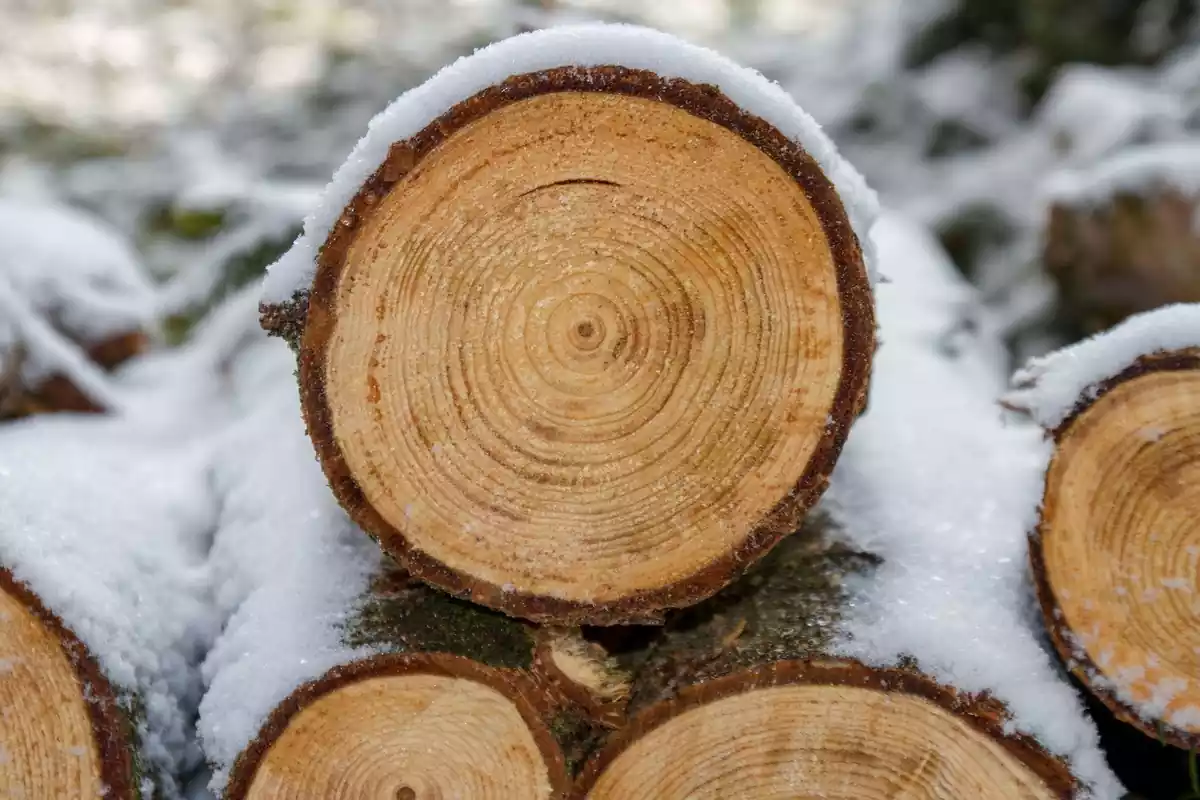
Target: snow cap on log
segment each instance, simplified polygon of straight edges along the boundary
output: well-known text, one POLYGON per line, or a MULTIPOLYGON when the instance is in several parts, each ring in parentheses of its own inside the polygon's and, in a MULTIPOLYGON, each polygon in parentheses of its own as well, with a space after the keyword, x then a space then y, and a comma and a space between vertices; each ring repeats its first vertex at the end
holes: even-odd
POLYGON ((1051 202, 1082 209, 1093 208, 1108 203, 1118 195, 1144 196, 1160 192, 1174 192, 1187 197, 1200 196, 1200 144, 1188 142, 1147 145, 1126 149, 1085 169, 1067 170, 1054 174, 1047 180, 1044 191, 1051 202))
POLYGON ((1098 798, 1118 798, 1122 794, 1100 751, 1097 732, 1042 641, 1036 620, 1031 617, 1025 556, 1026 534, 1035 522, 1038 483, 1048 450, 1037 429, 1006 426, 996 403, 1007 367, 995 327, 957 273, 918 262, 940 255, 928 234, 898 215, 885 214, 873 231, 888 281, 876 290, 882 343, 875 359, 870 410, 853 428, 823 504, 837 524, 833 531, 853 548, 882 558, 869 580, 851 581, 851 605, 835 652, 883 668, 912 657, 929 677, 965 693, 985 693, 1004 704, 1010 716, 1005 729, 1029 735, 1050 752, 1066 759, 1074 776, 1098 798), (928 328, 927 319, 942 319, 941 334, 928 328))
POLYGON ((1046 430, 1056 430, 1074 413, 1094 399, 1103 382, 1115 377, 1143 357, 1185 349, 1200 347, 1200 304, 1176 304, 1140 314, 1130 318, 1117 327, 1045 356, 1033 359, 1012 377, 1013 389, 1003 398, 1006 406, 1026 413, 1046 430))
POLYGON ((587 67, 614 65, 650 71, 665 79, 680 78, 692 83, 713 85, 743 110, 765 120, 811 155, 835 186, 860 243, 872 277, 875 260, 868 233, 878 210, 877 197, 857 171, 840 156, 831 140, 777 83, 712 51, 650 28, 621 24, 583 24, 550 28, 523 34, 487 46, 445 68, 423 84, 405 93, 371 121, 367 132, 335 174, 313 212, 305 218, 303 234, 269 270, 263 290, 263 303, 279 305, 312 288, 318 250, 364 182, 382 165, 392 144, 416 135, 449 108, 510 77, 568 66, 587 67))

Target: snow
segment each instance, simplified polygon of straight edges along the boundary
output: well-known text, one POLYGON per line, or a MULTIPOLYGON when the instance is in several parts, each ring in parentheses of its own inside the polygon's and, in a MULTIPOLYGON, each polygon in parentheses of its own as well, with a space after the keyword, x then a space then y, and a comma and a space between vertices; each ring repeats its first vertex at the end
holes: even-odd
POLYGON ((94 400, 106 406, 110 400, 98 369, 89 363, 79 344, 93 344, 115 335, 148 329, 154 318, 154 291, 136 256, 120 234, 93 217, 65 206, 14 202, 0 198, 0 367, 4 366, 18 345, 22 348, 21 378, 32 385, 57 372, 67 375, 94 400))
POLYGON ((1056 429, 1080 403, 1093 399, 1099 384, 1115 376, 1143 356, 1159 352, 1200 347, 1200 304, 1175 304, 1132 316, 1114 328, 1042 357, 1033 359, 1013 376, 1013 390, 1005 396, 1005 404, 1025 411, 1046 430, 1056 429))
POLYGON ((391 144, 411 137, 453 105, 510 76, 565 66, 619 65, 652 71, 663 77, 717 85, 739 107, 770 122, 786 136, 800 144, 814 158, 837 189, 864 250, 869 270, 873 270, 874 257, 867 234, 877 212, 877 199, 858 172, 842 158, 818 124, 798 106, 780 86, 714 52, 652 29, 620 24, 582 24, 538 30, 493 43, 443 69, 420 86, 405 93, 371 121, 368 130, 330 182, 315 210, 305 218, 303 233, 290 250, 270 268, 263 295, 264 302, 281 303, 312 286, 317 251, 353 196, 384 160, 391 144))
POLYGON ((1034 523, 1048 448, 1038 429, 1006 427, 996 402, 1004 371, 986 356, 997 348, 984 327, 964 339, 964 346, 950 352, 936 346, 935 326, 953 324, 954 275, 932 267, 929 243, 919 246, 924 238, 901 219, 884 214, 873 232, 889 280, 876 290, 883 343, 876 356, 869 411, 852 430, 825 501, 849 544, 884 559, 869 579, 851 583, 851 611, 837 650, 871 664, 890 666, 906 655, 915 657, 924 673, 966 692, 989 692, 1009 708, 1009 729, 1033 735, 1048 751, 1066 758, 1074 774, 1089 785, 1096 799, 1121 797, 1120 787, 1106 766, 1095 729, 1043 640, 1027 574, 1026 533, 1034 523))
POLYGON ((260 398, 255 408, 225 434, 215 461, 215 488, 221 499, 221 513, 211 558, 216 604, 227 625, 203 664, 207 691, 201 704, 198 727, 204 750, 214 770, 210 789, 220 795, 236 757, 256 735, 270 711, 300 685, 331 668, 368 654, 343 647, 339 628, 366 589, 381 560, 377 546, 346 517, 332 495, 305 433, 292 374, 294 362, 284 343, 273 340, 259 349, 247 371, 256 377, 252 393, 260 398))
POLYGON ((32 589, 90 649, 105 674, 126 700, 135 695, 143 712, 138 721, 141 751, 155 781, 168 799, 177 795, 174 777, 198 764, 200 757, 192 739, 191 719, 201 691, 198 663, 219 625, 208 598, 209 582, 204 560, 214 520, 202 462, 195 451, 162 452, 131 439, 123 425, 107 419, 57 416, 32 419, 0 428, 0 561, 32 589))
POLYGON ((88 341, 142 328, 151 322, 153 291, 135 253, 122 236, 96 218, 69 207, 23 203, 0 199, 0 275, 35 308, 45 313, 53 312, 67 331, 88 341))
POLYGON ((1187 197, 1200 196, 1200 143, 1192 141, 1169 144, 1159 144, 1122 150, 1116 155, 1088 168, 1059 173, 1048 182, 1046 190, 1051 200, 1077 207, 1094 207, 1108 202, 1118 194, 1146 195, 1165 190, 1173 190, 1187 197))

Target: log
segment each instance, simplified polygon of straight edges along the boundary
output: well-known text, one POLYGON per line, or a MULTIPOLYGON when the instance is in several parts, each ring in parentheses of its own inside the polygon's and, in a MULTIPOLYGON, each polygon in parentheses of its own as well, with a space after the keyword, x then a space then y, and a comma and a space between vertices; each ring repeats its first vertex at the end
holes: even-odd
POLYGON ((118 705, 114 689, 85 645, 25 584, 14 579, 10 571, 0 567, 0 708, 6 710, 0 716, 0 794, 6 797, 87 798, 101 795, 116 800, 135 800, 139 795, 129 719, 118 705))
MULTIPOLYGON (((47 377, 29 381, 23 378, 27 349, 23 346, 17 346, 8 352, 4 370, 4 375, 0 376, 0 419, 24 417, 32 414, 57 412, 100 413, 106 411, 99 398, 93 397, 66 374, 57 371, 47 377)), ((103 371, 111 371, 144 351, 150 342, 143 331, 130 331, 107 338, 89 346, 81 342, 73 342, 85 351, 87 358, 103 371)))
POLYGON ((391 566, 377 574, 369 596, 345 627, 345 645, 356 650, 381 652, 341 663, 299 687, 274 708, 261 730, 234 765, 224 797, 230 800, 300 797, 353 797, 385 787, 382 797, 445 797, 564 798, 576 766, 619 718, 625 687, 617 670, 588 653, 594 647, 565 632, 550 633, 433 591, 391 566))
POLYGON ((1134 314, 1178 302, 1200 302, 1200 239, 1194 225, 1200 197, 1189 182, 1200 163, 1200 148, 1187 145, 1157 146, 1125 152, 1085 173, 1061 177, 1055 187, 1044 236, 1043 262, 1059 288, 1062 320, 1087 335, 1106 330, 1134 314))
POLYGON ((1062 660, 1082 683, 1120 719, 1158 739, 1189 750, 1200 746, 1200 641, 1195 594, 1200 585, 1200 531, 1195 522, 1200 504, 1200 442, 1196 435, 1200 420, 1200 307, 1179 306, 1138 316, 1110 332, 1036 364, 1013 401, 1045 424, 1055 446, 1046 472, 1040 521, 1029 537, 1029 557, 1046 627, 1062 660))
POLYGON ((446 595, 417 581, 385 557, 338 507, 311 452, 287 372, 277 376, 285 393, 269 392, 217 460, 216 474, 223 510, 213 550, 213 567, 233 586, 247 584, 205 667, 214 676, 201 707, 200 728, 206 755, 217 771, 213 789, 229 800, 302 797, 448 797, 563 798, 576 765, 622 716, 626 688, 620 672, 594 647, 569 630, 545 629, 446 595), (288 562, 260 571, 258 553, 291 552, 288 562))
POLYGON ((1009 732, 1002 703, 936 683, 913 664, 881 668, 836 655, 832 646, 848 600, 845 581, 869 575, 877 560, 822 538, 823 522, 810 519, 805 531, 787 539, 740 582, 671 622, 634 679, 630 719, 587 764, 576 786, 576 796, 590 799, 768 797, 850 798, 900 796, 931 798, 1063 798, 1076 796, 1078 785, 1064 763, 1046 752, 1032 737, 1009 732))
POLYGON ((308 231, 281 263, 301 261, 319 244, 314 271, 263 311, 264 325, 298 346, 300 390, 309 431, 329 481, 349 514, 414 575, 453 594, 531 620, 564 624, 645 621, 713 594, 788 533, 822 492, 851 423, 863 408, 874 341, 871 291, 860 242, 861 215, 833 147, 776 88, 702 50, 653 32, 596 26, 524 34, 471 57, 394 104, 335 182, 325 204, 345 209, 330 231, 308 231), (346 179, 373 152, 383 162, 358 184, 346 179), (673 69, 661 75, 640 67, 639 47, 673 69))

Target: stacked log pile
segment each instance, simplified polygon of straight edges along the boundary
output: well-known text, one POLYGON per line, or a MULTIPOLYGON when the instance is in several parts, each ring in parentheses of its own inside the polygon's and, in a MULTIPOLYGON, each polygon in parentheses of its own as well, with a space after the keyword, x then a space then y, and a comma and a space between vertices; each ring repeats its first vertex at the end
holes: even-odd
MULTIPOLYGON (((301 410, 324 477, 301 463, 306 446, 294 411, 264 410, 292 427, 239 447, 260 454, 256 475, 227 481, 238 496, 274 494, 277 505, 225 530, 231 561, 253 561, 240 547, 270 539, 312 549, 295 573, 249 573, 232 619, 207 666, 213 680, 201 714, 201 732, 225 797, 674 797, 889 796, 1080 797, 1112 789, 1104 767, 1050 748, 1013 725, 1004 703, 983 691, 946 684, 914 658, 874 664, 847 654, 844 618, 853 606, 851 583, 871 580, 878 557, 847 546, 814 508, 865 401, 875 343, 870 230, 874 199, 815 126, 772 85, 702 50, 645 30, 593 27, 534 33, 491 47, 448 69, 386 110, 330 186, 322 209, 268 277, 262 323, 298 353, 301 410), (281 622, 282 597, 305 600, 281 622)), ((932 358, 970 328, 958 320, 923 345, 932 358)))
MULTIPOLYGON (((262 324, 292 347, 258 352, 255 410, 213 444, 211 482, 221 507, 209 565, 224 626, 202 666, 206 691, 198 709, 200 743, 222 798, 783 798, 1116 798, 1120 793, 1076 700, 1027 621, 1021 554, 1038 498, 1021 492, 1051 457, 1031 430, 1007 431, 994 404, 1005 370, 996 333, 929 239, 877 214, 874 197, 810 119, 764 78, 662 34, 616 25, 538 31, 488 48, 443 71, 381 114, 266 282, 262 324), (876 282, 876 247, 889 282, 876 282)), ((1038 365, 1010 401, 1056 433, 1039 533, 1030 539, 1039 593, 1058 649, 1091 677, 1112 666, 1110 697, 1184 745, 1195 744, 1194 686, 1171 669, 1194 670, 1195 641, 1182 622, 1188 609, 1138 617, 1146 633, 1121 644, 1123 604, 1100 607, 1092 585, 1068 586, 1078 557, 1152 540, 1144 574, 1167 590, 1183 579, 1195 527, 1188 528, 1196 346, 1150 334, 1110 340, 1105 373, 1083 382, 1038 365), (1112 505, 1094 499, 1107 463, 1128 464, 1112 505), (1037 394, 1071 398, 1057 420, 1037 394)), ((0 607, 21 625, 0 625, 0 660, 10 648, 59 681, 58 724, 82 729, 113 701, 60 618, 4 572, 0 607)), ((61 797, 101 780, 110 793, 134 781, 139 741, 111 750, 96 736, 95 758, 51 784, 22 778, 61 797)), ((0 740, 45 715, 0 716, 0 740)), ((14 684, 0 669, 0 698, 29 690, 29 676, 14 684)))

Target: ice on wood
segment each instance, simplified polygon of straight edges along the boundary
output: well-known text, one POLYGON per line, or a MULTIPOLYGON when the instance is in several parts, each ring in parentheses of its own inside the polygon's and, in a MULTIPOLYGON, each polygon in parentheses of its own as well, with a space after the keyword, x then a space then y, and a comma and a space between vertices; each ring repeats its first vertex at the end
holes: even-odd
POLYGON ((150 779, 169 799, 179 793, 173 777, 193 768, 200 760, 190 727, 201 689, 199 662, 218 625, 208 598, 209 582, 204 561, 214 516, 202 459, 191 449, 168 452, 137 442, 125 425, 105 419, 57 417, 32 418, 0 429, 0 563, 31 588, 87 646, 128 707, 137 702, 138 745, 150 779))
POLYGON ((1100 751, 1096 730, 1040 637, 1026 565, 1026 533, 1034 523, 1047 449, 1038 430, 1006 427, 995 399, 1003 382, 1003 365, 986 354, 999 351, 984 325, 964 334, 961 346, 947 350, 935 327, 955 325, 962 312, 951 312, 957 302, 975 307, 952 272, 931 266, 938 259, 924 235, 894 217, 883 216, 874 231, 889 281, 877 289, 882 342, 876 357, 869 411, 855 425, 833 478, 826 503, 852 546, 882 556, 883 564, 869 579, 851 586, 852 609, 838 650, 876 665, 893 664, 905 655, 917 658, 921 669, 939 680, 967 692, 990 692, 1010 709, 1012 730, 1034 736, 1049 752, 1064 757, 1097 798, 1118 798, 1121 792, 1100 751))
POLYGON ((410 138, 452 106, 509 77, 564 66, 616 65, 652 71, 662 77, 715 85, 742 109, 766 120, 810 153, 836 187, 864 250, 869 270, 874 263, 868 233, 877 211, 877 199, 856 170, 840 156, 832 142, 810 116, 797 106, 784 90, 755 71, 740 66, 719 54, 655 30, 622 24, 582 24, 543 29, 502 40, 453 63, 422 84, 401 96, 371 121, 368 130, 328 185, 315 210, 305 219, 303 234, 270 269, 262 297, 266 303, 280 303, 311 287, 318 248, 359 188, 384 160, 391 144, 410 138))
POLYGON ((295 363, 283 342, 272 341, 249 353, 252 363, 237 371, 254 378, 259 404, 225 435, 214 466, 215 488, 221 499, 221 512, 212 557, 216 604, 228 623, 203 665, 208 690, 200 707, 199 731, 204 750, 214 769, 211 789, 220 794, 239 753, 253 740, 272 709, 301 684, 363 654, 342 646, 341 626, 367 588, 368 579, 381 562, 375 544, 349 521, 337 504, 318 465, 302 421, 292 375, 295 363))
POLYGON ((1081 404, 1093 399, 1100 383, 1117 375, 1141 357, 1158 352, 1200 347, 1200 304, 1176 304, 1133 316, 1114 328, 1045 356, 1033 359, 1013 376, 1013 390, 1005 396, 1006 404, 1026 412, 1046 430, 1056 429, 1081 404))

